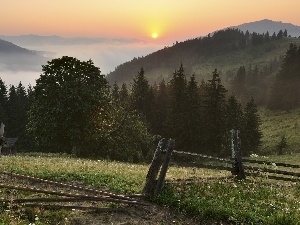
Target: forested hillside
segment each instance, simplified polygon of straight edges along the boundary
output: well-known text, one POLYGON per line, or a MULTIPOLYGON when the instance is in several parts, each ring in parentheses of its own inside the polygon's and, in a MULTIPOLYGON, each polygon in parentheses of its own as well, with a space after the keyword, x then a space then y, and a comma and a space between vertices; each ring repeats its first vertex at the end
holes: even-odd
MULTIPOLYGON (((0 80, 0 117, 6 126, 5 137, 19 137, 17 145, 22 150, 34 150, 46 152, 63 152, 83 157, 98 157, 137 162, 144 161, 151 156, 154 145, 161 137, 169 137, 175 139, 178 150, 215 155, 227 155, 230 148, 230 130, 235 129, 241 131, 244 155, 260 152, 262 132, 260 127, 261 123, 255 97, 259 97, 270 88, 270 92, 262 98, 269 109, 291 110, 299 108, 299 65, 300 47, 291 43, 282 59, 282 63, 274 61, 264 68, 239 66, 236 76, 229 82, 231 90, 225 87, 222 77, 217 69, 213 70, 208 79, 198 82, 195 75, 189 73, 187 67, 181 63, 173 72, 171 79, 167 82, 163 80, 158 83, 151 84, 146 76, 147 72, 143 67, 134 75, 130 87, 124 83, 120 86, 116 83, 110 87, 104 76, 91 60, 85 62, 72 57, 65 56, 61 58, 54 59, 43 66, 43 71, 35 86, 26 90, 21 83, 16 87, 12 86, 8 89, 4 82, 0 80), (274 81, 268 83, 269 77, 263 76, 264 72, 271 75, 276 70, 274 81)), ((273 42, 279 41, 277 35, 273 42)), ((256 35, 259 40, 264 36, 256 35)))
POLYGON ((222 30, 201 38, 197 38, 175 43, 171 46, 167 46, 163 49, 143 57, 135 58, 130 61, 120 65, 112 72, 107 75, 107 79, 111 83, 117 82, 119 85, 124 82, 128 84, 141 67, 145 68, 147 78, 151 84, 158 83, 163 79, 168 82, 172 77, 174 70, 182 63, 185 67, 187 74, 195 74, 195 78, 199 83, 202 79, 207 80, 210 76, 213 70, 217 68, 226 87, 235 76, 240 66, 251 69, 258 68, 259 72, 264 73, 265 67, 272 67, 271 74, 262 74, 262 76, 274 76, 278 70, 281 63, 282 57, 285 53, 290 43, 300 43, 300 39, 296 38, 288 37, 290 35, 285 31, 280 30, 276 33, 270 34, 267 32, 263 34, 244 32, 237 29, 222 30))

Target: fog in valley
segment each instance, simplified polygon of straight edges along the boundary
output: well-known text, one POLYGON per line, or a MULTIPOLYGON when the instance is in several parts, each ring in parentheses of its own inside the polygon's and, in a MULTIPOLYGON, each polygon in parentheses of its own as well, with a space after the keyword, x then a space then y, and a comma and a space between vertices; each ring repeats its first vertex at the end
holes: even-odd
MULTIPOLYGON (((118 65, 131 60, 135 57, 141 57, 160 49, 164 47, 164 44, 146 42, 135 39, 102 39, 74 38, 62 38, 58 37, 50 39, 51 38, 36 36, 39 38, 34 41, 26 36, 8 37, 2 36, 1 39, 5 39, 21 47, 36 51, 40 55, 44 57, 45 61, 64 56, 72 56, 85 61, 91 59, 96 66, 100 68, 102 74, 106 74, 115 69, 118 65)), ((38 79, 42 70, 42 65, 32 65, 31 69, 24 67, 24 71, 18 64, 16 59, 14 63, 12 60, 10 65, 0 66, 0 76, 6 85, 17 85, 21 81, 24 86, 31 84, 34 87, 36 79, 38 79)), ((138 73, 139 68, 137 68, 138 73)))

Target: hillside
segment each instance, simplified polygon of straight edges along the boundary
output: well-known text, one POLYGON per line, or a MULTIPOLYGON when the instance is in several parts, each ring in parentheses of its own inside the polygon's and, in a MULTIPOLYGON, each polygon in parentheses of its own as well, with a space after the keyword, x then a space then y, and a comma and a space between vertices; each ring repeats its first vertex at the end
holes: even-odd
MULTIPOLYGON (((116 81, 118 83, 129 83, 142 66, 145 70, 145 74, 150 83, 159 82, 164 78, 167 82, 171 77, 175 70, 178 69, 181 63, 184 65, 185 71, 187 76, 195 74, 197 80, 201 81, 202 79, 206 80, 210 77, 213 70, 217 68, 224 82, 228 81, 234 77, 238 68, 242 65, 246 67, 257 65, 260 69, 269 64, 274 60, 278 59, 286 53, 290 43, 300 44, 300 38, 286 37, 272 40, 271 35, 268 38, 269 41, 258 41, 252 44, 254 34, 251 34, 247 37, 240 31, 236 29, 227 29, 215 33, 202 38, 197 38, 174 44, 173 46, 165 48, 144 57, 139 57, 120 65, 112 72, 107 75, 107 79, 112 83, 116 81)), ((265 38, 262 34, 261 37, 265 38)))
POLYGON ((41 67, 41 65, 46 63, 48 59, 38 54, 37 52, 26 49, 18 46, 10 42, 6 41, 0 39, 0 70, 25 71, 40 71, 41 67))
POLYGON ((288 112, 284 111, 276 111, 268 110, 264 108, 259 109, 259 114, 261 118, 261 129, 263 134, 262 141, 262 154, 277 154, 278 152, 277 145, 279 144, 283 137, 285 137, 287 143, 287 147, 284 151, 284 153, 292 153, 299 152, 300 148, 299 137, 300 109, 296 109, 288 112))

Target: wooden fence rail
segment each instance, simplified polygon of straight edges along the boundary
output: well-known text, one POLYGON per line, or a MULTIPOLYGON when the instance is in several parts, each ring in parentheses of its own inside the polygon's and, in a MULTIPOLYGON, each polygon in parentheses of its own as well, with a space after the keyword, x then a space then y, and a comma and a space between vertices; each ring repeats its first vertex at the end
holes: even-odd
POLYGON ((242 158, 241 144, 238 131, 232 131, 232 154, 231 158, 223 158, 201 154, 174 150, 174 141, 170 139, 163 139, 159 142, 146 178, 146 183, 143 190, 143 194, 147 196, 151 196, 159 194, 162 189, 166 175, 169 162, 176 166, 211 169, 220 170, 231 171, 232 175, 236 177, 239 180, 244 179, 248 176, 260 174, 258 175, 265 175, 270 179, 296 182, 300 181, 300 172, 280 170, 276 168, 281 167, 296 169, 300 169, 300 165, 291 164, 279 162, 274 162, 242 158), (171 156, 173 152, 173 156, 179 155, 182 156, 192 157, 192 162, 172 161, 171 156), (210 161, 206 164, 197 162, 197 158, 201 158, 210 161), (243 165, 244 162, 262 165, 265 167, 261 167, 249 165, 243 165), (160 175, 158 181, 156 179, 160 169, 160 175), (275 169, 268 167, 269 166, 277 166, 275 169), (221 163, 225 163, 228 165, 218 165, 221 163), (218 162, 215 166, 212 161, 218 162))

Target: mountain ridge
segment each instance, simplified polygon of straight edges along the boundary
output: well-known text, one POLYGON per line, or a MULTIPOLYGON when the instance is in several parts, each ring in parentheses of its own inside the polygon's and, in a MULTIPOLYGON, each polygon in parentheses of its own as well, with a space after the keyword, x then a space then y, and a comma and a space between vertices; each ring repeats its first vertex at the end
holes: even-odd
POLYGON ((244 23, 236 26, 232 26, 228 28, 237 28, 244 32, 248 31, 247 30, 251 33, 255 32, 260 34, 265 33, 268 31, 271 36, 274 32, 276 33, 280 30, 284 30, 286 29, 289 34, 293 37, 299 37, 300 35, 300 26, 292 24, 293 23, 287 23, 280 21, 273 21, 268 19, 259 20, 259 21, 244 23))
POLYGON ((41 55, 36 51, 27 49, 5 40, 0 39, 0 71, 39 71, 41 70, 41 65, 46 63, 48 59, 48 58, 45 57, 41 55))
MULTIPOLYGON (((195 74, 197 81, 205 80, 209 78, 213 70, 217 68, 222 75, 223 79, 230 79, 241 65, 257 64, 262 67, 267 63, 275 58, 279 58, 284 55, 288 47, 290 42, 299 42, 300 39, 284 37, 283 39, 259 46, 255 44, 242 47, 236 47, 237 43, 232 39, 237 38, 240 34, 230 34, 226 37, 222 36, 222 33, 229 29, 234 30, 238 30, 244 34, 240 27, 249 31, 250 26, 242 25, 227 28, 215 32, 204 37, 199 37, 174 44, 173 46, 163 48, 144 57, 133 58, 132 60, 117 66, 115 70, 107 74, 107 78, 110 83, 123 83, 121 82, 129 83, 138 72, 142 66, 145 70, 145 75, 148 79, 150 83, 158 83, 163 79, 166 81, 170 80, 174 72, 182 62, 186 70, 186 74, 189 75, 195 74), (229 71, 231 75, 227 75, 229 71)), ((288 23, 276 22, 269 20, 264 20, 256 22, 261 28, 261 24, 270 24, 285 25, 288 23)), ((283 28, 275 32, 276 36, 279 31, 289 27, 283 26, 279 26, 283 28)), ((253 26, 255 23, 249 23, 252 27, 253 26)), ((259 35, 250 35, 256 37, 259 35)), ((269 37, 271 39, 271 32, 269 37)), ((300 28, 299 33, 300 36, 300 28)))

